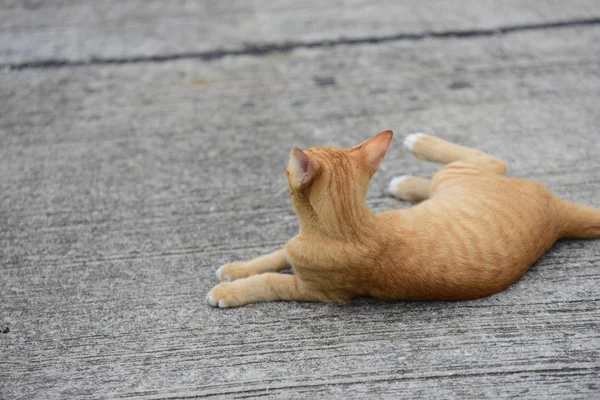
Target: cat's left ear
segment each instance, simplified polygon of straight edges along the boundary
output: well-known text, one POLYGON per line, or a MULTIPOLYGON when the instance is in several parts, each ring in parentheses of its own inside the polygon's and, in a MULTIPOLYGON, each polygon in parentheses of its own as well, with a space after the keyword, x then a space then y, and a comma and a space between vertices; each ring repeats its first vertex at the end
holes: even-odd
POLYGON ((390 146, 393 137, 393 133, 390 129, 382 132, 352 149, 361 151, 364 155, 367 165, 372 172, 375 173, 386 154, 390 146))
POLYGON ((316 176, 318 168, 318 163, 307 154, 298 148, 294 148, 291 153, 287 171, 291 174, 293 184, 299 188, 304 187, 310 184, 316 176))

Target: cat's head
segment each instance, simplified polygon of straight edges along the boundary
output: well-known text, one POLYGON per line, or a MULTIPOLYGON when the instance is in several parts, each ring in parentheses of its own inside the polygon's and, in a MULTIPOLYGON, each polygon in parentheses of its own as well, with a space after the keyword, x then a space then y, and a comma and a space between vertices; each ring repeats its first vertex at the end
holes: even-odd
POLYGON ((392 131, 387 130, 356 146, 345 149, 326 147, 314 147, 304 151, 294 147, 291 153, 286 173, 293 203, 300 218, 309 216, 304 214, 308 213, 321 218, 329 217, 339 220, 345 218, 358 218, 357 212, 366 207, 365 200, 370 180, 377 170, 389 147, 393 136, 392 131))

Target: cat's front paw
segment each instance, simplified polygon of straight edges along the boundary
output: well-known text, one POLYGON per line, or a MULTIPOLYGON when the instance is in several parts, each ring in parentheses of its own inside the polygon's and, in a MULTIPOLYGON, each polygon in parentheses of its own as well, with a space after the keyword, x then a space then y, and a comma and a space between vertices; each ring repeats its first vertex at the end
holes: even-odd
POLYGON ((234 262, 222 266, 216 270, 216 276, 219 281, 224 282, 228 282, 243 278, 250 276, 250 272, 244 262, 234 262))
POLYGON ((235 294, 239 288, 232 282, 225 282, 217 285, 209 292, 207 296, 207 300, 208 304, 214 307, 225 308, 240 306, 246 304, 241 297, 235 294))

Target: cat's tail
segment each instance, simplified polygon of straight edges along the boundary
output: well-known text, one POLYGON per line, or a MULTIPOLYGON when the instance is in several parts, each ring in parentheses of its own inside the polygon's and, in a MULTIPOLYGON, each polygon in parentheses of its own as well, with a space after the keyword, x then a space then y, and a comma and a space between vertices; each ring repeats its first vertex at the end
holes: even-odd
POLYGON ((577 204, 564 201, 561 200, 561 206, 560 208, 562 216, 563 226, 561 237, 570 238, 591 239, 600 238, 600 209, 582 206, 577 204))

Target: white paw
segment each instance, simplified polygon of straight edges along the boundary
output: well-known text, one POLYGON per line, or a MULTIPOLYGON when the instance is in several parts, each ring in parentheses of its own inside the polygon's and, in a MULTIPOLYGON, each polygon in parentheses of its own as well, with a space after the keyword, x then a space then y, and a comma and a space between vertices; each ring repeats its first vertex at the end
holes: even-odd
POLYGON ((228 307, 224 299, 217 299, 210 293, 209 293, 206 298, 209 305, 213 307, 223 308, 227 308, 228 307))
POLYGON ((405 138, 405 139, 403 143, 405 148, 409 150, 411 152, 414 146, 414 145, 420 137, 427 135, 423 133, 414 133, 409 135, 405 138))
POLYGON ((408 177, 403 175, 404 176, 398 176, 393 178, 390 182, 388 186, 388 190, 391 195, 397 196, 397 190, 402 181, 403 181, 408 177))
POLYGON ((221 280, 221 273, 222 269, 226 266, 224 265, 220 267, 216 270, 216 276, 219 281, 221 280))
POLYGON ((223 277, 221 276, 223 268, 229 264, 227 264, 218 268, 215 273, 218 280, 221 281, 221 280, 227 282, 231 281, 231 278, 227 275, 226 275, 223 277))
POLYGON ((213 307, 217 307, 218 305, 218 301, 209 293, 206 298, 207 301, 209 305, 211 305, 213 307))

